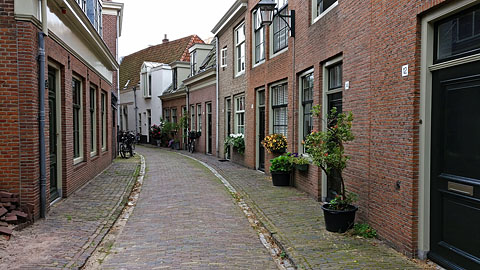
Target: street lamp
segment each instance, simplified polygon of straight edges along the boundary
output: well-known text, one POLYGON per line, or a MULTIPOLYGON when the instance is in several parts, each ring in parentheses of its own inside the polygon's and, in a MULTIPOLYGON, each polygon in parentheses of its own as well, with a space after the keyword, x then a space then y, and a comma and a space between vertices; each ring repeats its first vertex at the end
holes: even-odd
POLYGON ((271 25, 273 21, 273 16, 276 14, 285 22, 291 32, 291 37, 295 38, 295 11, 293 10, 290 11, 290 15, 283 15, 279 13, 277 7, 276 8, 277 4, 274 0, 262 0, 256 5, 255 10, 256 8, 259 12, 260 10, 261 24, 264 26, 271 25), (291 19, 291 23, 290 23, 284 18, 289 18, 291 19))

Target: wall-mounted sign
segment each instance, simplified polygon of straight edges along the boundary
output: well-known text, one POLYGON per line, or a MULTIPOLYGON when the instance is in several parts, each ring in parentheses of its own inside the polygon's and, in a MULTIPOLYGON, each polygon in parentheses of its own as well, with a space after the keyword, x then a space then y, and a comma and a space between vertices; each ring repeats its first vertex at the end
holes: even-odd
POLYGON ((408 76, 408 65, 404 65, 403 67, 402 65, 402 77, 404 77, 408 76))

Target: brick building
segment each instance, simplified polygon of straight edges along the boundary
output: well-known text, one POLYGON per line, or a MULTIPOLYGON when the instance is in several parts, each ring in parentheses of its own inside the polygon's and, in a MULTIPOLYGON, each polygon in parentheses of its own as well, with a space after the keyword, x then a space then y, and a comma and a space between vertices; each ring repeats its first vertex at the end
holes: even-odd
MULTIPOLYGON (((289 143, 288 152, 303 152, 302 139, 313 129, 321 129, 322 125, 310 116, 311 105, 321 104, 325 115, 332 106, 343 111, 352 111, 355 117, 353 129, 356 139, 345 147, 351 158, 345 173, 347 188, 359 195, 359 220, 370 223, 385 241, 408 256, 428 257, 450 269, 475 269, 480 267, 479 238, 475 227, 480 219, 480 172, 478 168, 480 149, 477 142, 480 111, 479 100, 480 0, 447 1, 438 0, 368 1, 368 8, 359 8, 359 1, 345 0, 334 1, 316 0, 276 0, 278 11, 285 16, 295 9, 295 37, 290 36, 289 25, 292 19, 281 20, 277 14, 270 26, 262 26, 256 8, 257 0, 237 0, 212 31, 218 40, 219 66, 218 106, 223 113, 219 114, 219 148, 221 158, 225 134, 239 131, 242 123, 237 116, 243 114, 246 146, 245 155, 233 160, 255 169, 269 168, 269 157, 259 145, 263 135, 278 133, 286 135, 289 143), (235 109, 236 99, 244 99, 243 105, 235 109)), ((320 200, 325 200, 329 191, 327 178, 316 167, 310 166, 308 173, 295 172, 294 185, 320 200)))
POLYGON ((120 66, 120 84, 123 88, 121 89, 120 120, 120 130, 135 130, 140 135, 142 142, 150 142, 149 137, 150 126, 154 124, 159 124, 161 119, 164 119, 162 102, 159 98, 172 82, 174 72, 169 64, 172 63, 190 62, 190 57, 189 48, 197 43, 204 43, 197 35, 192 35, 176 40, 170 41, 165 38, 162 44, 154 45, 124 57, 120 66))
POLYGON ((107 1, 73 1, 4 0, 0 2, 0 29, 0 85, 0 131, 2 138, 0 145, 0 189, 19 194, 22 205, 32 204, 34 217, 44 216, 51 203, 62 197, 67 197, 108 166, 115 155, 114 135, 116 123, 117 69, 117 43, 121 28, 123 4, 107 1))

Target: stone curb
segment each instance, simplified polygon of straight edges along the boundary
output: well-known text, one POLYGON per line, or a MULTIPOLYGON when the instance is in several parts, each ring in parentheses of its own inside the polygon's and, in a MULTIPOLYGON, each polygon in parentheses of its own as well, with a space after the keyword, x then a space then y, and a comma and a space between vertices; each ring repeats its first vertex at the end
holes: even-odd
POLYGON ((281 244, 260 220, 255 215, 252 209, 242 198, 236 190, 221 174, 208 164, 193 157, 181 153, 175 152, 175 153, 191 159, 201 164, 212 172, 223 184, 232 196, 237 202, 237 204, 242 210, 252 227, 257 233, 260 240, 269 253, 279 269, 284 270, 293 270, 297 269, 293 262, 289 257, 287 252, 281 244))

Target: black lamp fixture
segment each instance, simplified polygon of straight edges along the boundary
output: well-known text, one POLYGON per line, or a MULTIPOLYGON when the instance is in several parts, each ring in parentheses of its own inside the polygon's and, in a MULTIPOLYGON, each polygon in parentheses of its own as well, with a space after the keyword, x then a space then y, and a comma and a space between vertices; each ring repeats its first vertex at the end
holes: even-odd
POLYGON ((260 11, 261 20, 261 24, 264 26, 271 25, 273 21, 273 16, 276 14, 285 22, 291 32, 291 36, 295 38, 295 12, 294 10, 290 10, 290 15, 283 15, 279 13, 277 7, 276 8, 277 4, 274 0, 261 0, 256 6, 257 12, 260 11), (290 23, 284 18, 289 18, 291 19, 291 23, 290 23))

